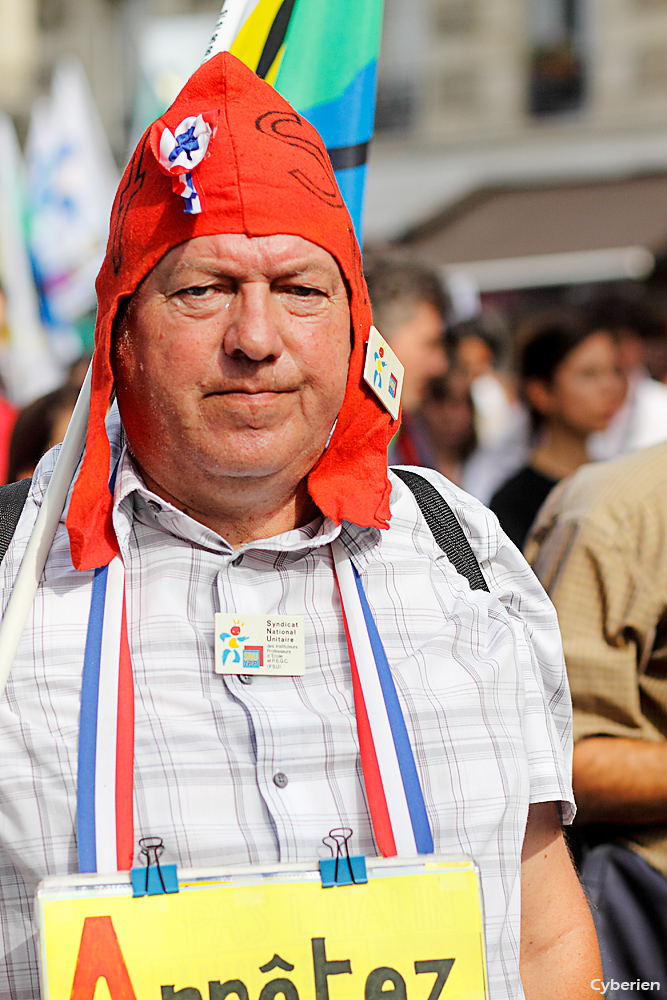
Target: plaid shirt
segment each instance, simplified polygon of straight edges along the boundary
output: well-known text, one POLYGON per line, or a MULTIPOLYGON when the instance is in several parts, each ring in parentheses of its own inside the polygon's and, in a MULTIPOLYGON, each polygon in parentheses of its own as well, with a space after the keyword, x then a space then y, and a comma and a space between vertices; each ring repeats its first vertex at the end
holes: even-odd
MULTIPOLYGON (((518 975, 520 916, 520 856, 529 802, 558 800, 568 821, 573 810, 570 780, 570 706, 555 615, 538 582, 487 510, 434 473, 422 470, 449 500, 473 546, 493 593, 473 592, 437 546, 408 488, 392 476, 392 525, 388 532, 325 520, 233 550, 221 537, 147 491, 124 450, 115 487, 114 523, 126 568, 129 631, 135 681, 135 836, 162 836, 167 849, 163 859, 187 866, 312 860, 320 854, 322 839, 332 827, 351 826, 354 851, 376 854, 361 772, 347 650, 329 543, 339 535, 355 560, 393 672, 421 780, 437 853, 470 853, 481 869, 491 989, 493 1000, 522 996, 518 975), (304 615, 307 669, 303 677, 255 677, 252 683, 213 673, 214 612, 304 615)), ((41 877, 76 872, 75 810, 79 699, 92 574, 73 571, 63 525, 57 534, 0 709, 0 907, 6 963, 0 966, 0 996, 30 1000, 39 995, 31 899, 41 877)), ((1 575, 5 603, 54 462, 53 451, 42 461, 1 575)))

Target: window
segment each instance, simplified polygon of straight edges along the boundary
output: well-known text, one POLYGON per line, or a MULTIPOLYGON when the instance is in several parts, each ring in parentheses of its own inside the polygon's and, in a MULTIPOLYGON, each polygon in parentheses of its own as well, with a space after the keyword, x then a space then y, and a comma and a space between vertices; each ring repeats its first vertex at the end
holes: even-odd
POLYGON ((425 52, 428 36, 426 13, 426 0, 410 0, 409 5, 403 0, 385 0, 383 33, 375 125, 378 132, 407 132, 414 125, 420 99, 425 52))
POLYGON ((416 100, 416 89, 414 84, 411 80, 381 79, 378 87, 375 122, 375 128, 379 133, 400 132, 408 130, 413 124, 416 100))
POLYGON ((647 93, 654 92, 658 94, 664 94, 667 84, 667 48, 663 45, 646 47, 638 52, 636 62, 636 81, 638 89, 642 92, 647 93))
POLYGON ((434 11, 434 27, 439 34, 447 36, 472 34, 478 26, 479 15, 478 0, 436 0, 434 11))
POLYGON ((38 22, 40 30, 47 32, 57 30, 64 26, 66 19, 66 5, 65 0, 40 0, 38 8, 38 22))
POLYGON ((532 115, 540 117, 573 111, 581 107, 585 98, 585 80, 582 0, 530 0, 529 110, 532 115))
POLYGON ((454 113, 471 112, 478 108, 480 95, 479 90, 479 77, 474 67, 443 72, 437 81, 438 104, 441 110, 454 113))

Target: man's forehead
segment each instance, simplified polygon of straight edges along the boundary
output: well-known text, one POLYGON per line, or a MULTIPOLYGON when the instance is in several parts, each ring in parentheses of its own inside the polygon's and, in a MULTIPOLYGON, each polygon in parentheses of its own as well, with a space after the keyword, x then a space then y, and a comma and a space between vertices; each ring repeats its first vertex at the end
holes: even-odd
POLYGON ((298 275, 308 272, 335 277, 341 275, 339 264, 330 253, 317 245, 301 237, 288 234, 276 234, 267 236, 249 237, 244 234, 222 234, 194 238, 170 250, 158 263, 154 269, 156 275, 177 277, 193 270, 214 274, 224 273, 239 274, 255 272, 298 275))

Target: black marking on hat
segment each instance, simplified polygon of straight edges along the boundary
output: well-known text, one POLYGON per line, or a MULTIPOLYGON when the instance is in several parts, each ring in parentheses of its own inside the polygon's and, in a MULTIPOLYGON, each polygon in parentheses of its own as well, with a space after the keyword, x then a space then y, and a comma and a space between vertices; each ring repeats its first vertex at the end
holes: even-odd
POLYGON ((127 182, 120 194, 118 206, 112 237, 112 262, 115 275, 119 275, 122 265, 122 244, 124 229, 129 209, 134 198, 144 185, 146 170, 142 169, 144 153, 148 139, 148 132, 134 157, 136 163, 131 164, 127 182))
POLYGON ((329 155, 334 171, 354 168, 366 163, 368 154, 369 142, 359 144, 341 147, 328 148, 329 155))
POLYGON ((255 123, 257 130, 266 135, 271 136, 287 144, 300 149, 315 159, 322 172, 321 176, 316 179, 305 172, 302 166, 288 171, 299 183, 319 199, 333 207, 344 207, 334 176, 330 158, 319 144, 299 133, 308 122, 295 112, 285 111, 269 111, 259 116, 255 123))
POLYGON ((256 74, 264 80, 274 62, 284 42, 294 6, 296 0, 283 0, 270 29, 256 69, 256 74))

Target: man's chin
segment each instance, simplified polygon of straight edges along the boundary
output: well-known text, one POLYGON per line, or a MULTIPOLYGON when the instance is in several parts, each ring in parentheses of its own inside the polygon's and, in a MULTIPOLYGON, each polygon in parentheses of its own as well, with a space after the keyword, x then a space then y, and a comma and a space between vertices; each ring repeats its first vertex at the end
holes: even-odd
POLYGON ((284 475, 292 475, 297 481, 305 477, 315 463, 324 449, 324 442, 319 450, 312 449, 303 442, 290 447, 284 435, 278 440, 271 434, 265 436, 260 433, 253 435, 250 441, 235 441, 236 447, 227 447, 221 450, 213 449, 209 454, 207 462, 208 473, 225 478, 259 480, 284 475))

